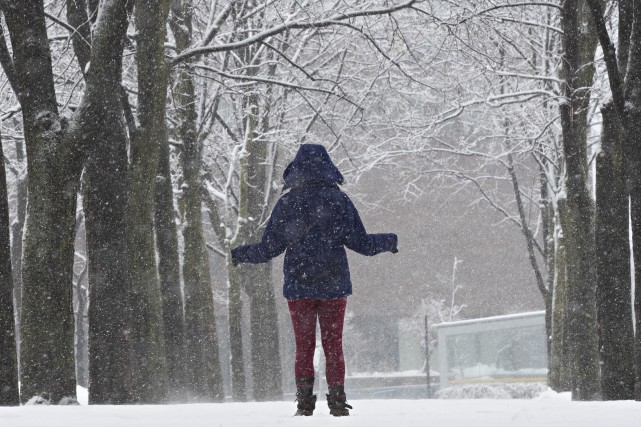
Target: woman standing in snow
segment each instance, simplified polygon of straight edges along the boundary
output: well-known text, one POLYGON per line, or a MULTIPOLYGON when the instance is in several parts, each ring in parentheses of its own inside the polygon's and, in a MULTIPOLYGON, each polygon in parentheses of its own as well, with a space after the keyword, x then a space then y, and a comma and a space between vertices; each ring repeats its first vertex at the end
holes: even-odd
POLYGON ((277 202, 265 229, 260 243, 240 246, 231 251, 233 264, 266 262, 286 251, 284 266, 284 295, 287 300, 295 334, 296 348, 295 371, 297 394, 297 415, 312 416, 317 397, 313 394, 314 376, 313 357, 315 348, 316 322, 320 323, 322 343, 326 359, 326 375, 328 387, 327 402, 333 416, 349 416, 344 387, 345 368, 342 344, 343 326, 347 296, 353 293, 345 247, 370 257, 385 251, 397 253, 397 236, 393 234, 367 234, 356 209, 348 196, 339 189, 338 185, 343 184, 343 177, 322 145, 302 144, 293 162, 288 165, 283 175, 285 183, 283 191, 288 190, 277 202))

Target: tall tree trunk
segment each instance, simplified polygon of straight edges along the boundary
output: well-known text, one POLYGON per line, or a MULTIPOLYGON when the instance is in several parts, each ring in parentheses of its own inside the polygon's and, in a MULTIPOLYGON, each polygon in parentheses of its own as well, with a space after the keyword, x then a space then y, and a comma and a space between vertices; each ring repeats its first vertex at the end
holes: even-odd
POLYGON ((179 132, 183 143, 184 189, 183 201, 185 206, 185 213, 183 233, 184 239, 184 261, 183 272, 185 295, 186 335, 187 349, 191 358, 188 362, 189 366, 189 385, 196 399, 210 401, 220 400, 224 397, 222 387, 222 375, 220 369, 213 296, 208 258, 203 231, 201 179, 200 174, 201 151, 199 145, 196 128, 195 95, 193 82, 190 76, 185 75, 186 70, 181 70, 182 75, 177 78, 179 82, 174 92, 178 103, 177 114, 181 121, 179 132))
MULTIPOLYGON (((554 274, 553 300, 552 323, 551 349, 550 370, 550 387, 559 392, 571 391, 570 353, 568 348, 569 344, 569 340, 567 336, 567 282, 566 249, 565 237, 557 235, 556 240, 554 274)), ((563 223, 563 219, 565 214, 565 201, 561 200, 559 204, 559 222, 563 223)))
POLYGON ((597 159, 595 232, 597 257, 597 312, 600 336, 601 372, 601 384, 603 399, 608 400, 625 400, 632 399, 634 395, 634 336, 633 332, 630 269, 629 230, 628 226, 629 206, 625 185, 625 164, 623 149, 624 142, 620 124, 612 103, 603 106, 602 111, 603 122, 602 141, 602 151, 597 159))
POLYGON ((121 97, 122 58, 130 5, 124 0, 119 0, 104 7, 98 15, 96 37, 89 49, 86 40, 89 36, 87 12, 83 2, 68 2, 68 14, 72 23, 79 27, 85 41, 74 38, 74 48, 81 68, 85 74, 87 93, 77 113, 78 135, 87 151, 85 167, 85 190, 83 199, 85 216, 90 302, 88 311, 89 331, 89 403, 120 404, 131 401, 131 383, 129 321, 126 281, 127 275, 127 259, 125 229, 125 220, 127 204, 127 152, 128 132, 123 119, 125 108, 129 108, 128 101, 121 97))
POLYGON ((138 34, 137 65, 138 79, 138 117, 140 125, 130 147, 130 167, 128 177, 127 241, 130 299, 132 308, 133 372, 134 401, 145 403, 157 403, 164 400, 167 394, 167 370, 162 321, 162 300, 157 270, 154 231, 155 197, 155 182, 160 146, 164 141, 168 67, 164 55, 165 30, 169 9, 169 0, 141 0, 136 2, 135 17, 138 34))
POLYGON ((13 56, 13 63, 3 62, 3 67, 13 86, 22 107, 24 132, 27 150, 29 179, 28 186, 29 199, 24 241, 21 334, 22 398, 25 402, 35 395, 44 395, 56 402, 65 397, 75 397, 74 338, 72 292, 72 278, 75 208, 80 169, 75 142, 66 137, 67 122, 59 117, 43 5, 40 1, 20 1, 14 0, 1 3, 11 40, 13 56))
POLYGON ((169 397, 173 401, 181 397, 186 389, 186 373, 185 323, 183 312, 183 303, 180 276, 180 268, 177 229, 174 210, 173 193, 170 168, 170 156, 168 139, 165 132, 159 154, 159 162, 156 181, 156 201, 155 212, 156 242, 158 253, 158 265, 161 290, 165 348, 167 360, 168 384, 170 392, 169 397))
MULTIPOLYGON (((0 161, 0 406, 15 406, 19 405, 18 371, 16 342, 16 333, 14 311, 13 285, 11 263, 11 250, 9 228, 9 212, 7 188, 4 161, 0 161)), ((0 158, 4 158, 1 141, 0 142, 0 158)))
POLYGON ((589 91, 594 71, 593 62, 596 45, 595 33, 589 31, 586 6, 582 0, 568 0, 563 3, 561 17, 563 33, 563 56, 566 102, 560 105, 560 111, 566 172, 566 188, 567 192, 565 220, 562 224, 566 246, 567 286, 567 334, 569 341, 573 400, 593 400, 599 397, 600 390, 595 298, 596 285, 594 264, 595 258, 595 247, 593 221, 594 209, 588 185, 587 148, 587 114, 589 102, 589 91), (588 31, 580 31, 588 25, 588 31))
POLYGON ((224 397, 218 350, 218 343, 213 302, 213 295, 209 267, 202 226, 201 182, 197 170, 185 174, 187 187, 185 194, 186 201, 184 236, 185 248, 183 269, 185 289, 186 336, 189 371, 188 382, 194 399, 208 401, 221 401, 224 397))
POLYGON ((641 279, 641 208, 641 130, 641 59, 641 1, 622 0, 617 3, 619 7, 619 50, 618 54, 609 36, 603 10, 603 4, 598 0, 588 0, 604 56, 613 102, 619 122, 623 124, 625 139, 624 149, 626 164, 627 191, 630 197, 630 208, 634 264, 635 292, 634 310, 636 319, 635 360, 635 398, 641 401, 641 279))
MULTIPOLYGON (((591 198, 584 181, 569 184, 565 219, 562 223, 564 233, 567 271, 566 316, 567 337, 569 341, 570 370, 572 381, 572 390, 573 400, 595 400, 599 395, 599 369, 597 349, 596 313, 595 300, 595 247, 593 227, 593 210, 591 198)), ((577 161, 571 157, 581 155, 572 151, 572 145, 579 143, 574 135, 564 134, 564 144, 568 145, 565 150, 567 162, 577 161)), ((568 167, 568 181, 576 181, 575 177, 581 172, 568 167)), ((564 120, 571 120, 567 110, 564 115, 564 120)), ((562 107, 562 111, 570 108, 562 107)))
POLYGON ((127 132, 122 122, 122 107, 119 95, 119 75, 111 85, 111 90, 104 94, 102 105, 106 107, 102 115, 91 114, 95 119, 91 134, 94 139, 89 143, 90 153, 85 170, 87 187, 83 201, 85 205, 87 251, 89 262, 89 365, 90 384, 89 403, 108 404, 121 404, 130 401, 130 380, 129 357, 130 353, 129 322, 129 309, 126 283, 128 262, 127 258, 125 228, 126 218, 127 196, 127 132))
MULTIPOLYGON (((183 187, 184 219, 183 235, 184 239, 184 262, 183 271, 186 325, 186 345, 188 358, 188 385, 195 400, 219 401, 224 398, 220 365, 213 296, 208 257, 204 236, 202 210, 201 148, 197 129, 196 96, 193 78, 188 63, 176 71, 174 90, 177 118, 179 122, 178 134, 183 144, 183 157, 182 161, 184 181, 183 187)), ((171 26, 175 38, 178 52, 188 48, 192 42, 192 16, 193 6, 191 0, 173 0, 171 26)))
POLYGON ((641 201, 641 189, 637 188, 630 193, 630 207, 632 236, 633 238, 632 243, 635 283, 633 308, 635 315, 635 345, 634 354, 635 376, 635 400, 641 401, 641 282, 641 201))
MULTIPOLYGON (((282 376, 280 358, 280 344, 274 295, 271 280, 271 262, 264 265, 248 265, 241 269, 241 285, 250 298, 251 359, 252 363, 253 392, 255 400, 280 400, 282 396, 282 376)), ((268 210, 266 193, 267 181, 266 167, 268 151, 266 141, 255 140, 256 114, 258 101, 255 96, 250 96, 248 100, 246 123, 244 127, 247 131, 245 148, 247 152, 241 162, 241 206, 241 215, 249 220, 240 233, 246 243, 257 241, 261 238, 264 220, 268 210)))
MULTIPOLYGON (((250 298, 250 331, 252 347, 252 369, 254 398, 260 401, 281 400, 283 396, 282 385, 282 368, 281 364, 279 326, 272 277, 272 263, 270 262, 254 270, 246 285, 247 292, 250 298)), ((249 167, 248 178, 253 188, 252 192, 247 195, 251 197, 252 205, 249 209, 252 217, 259 219, 251 224, 261 226, 253 231, 253 241, 259 240, 264 230, 263 226, 274 197, 271 184, 272 177, 271 173, 275 169, 276 149, 271 153, 267 141, 259 141, 253 135, 252 142, 248 144, 252 151, 248 158, 249 167)), ((256 115, 260 118, 256 126, 265 134, 270 131, 271 100, 273 99, 273 86, 267 86, 264 103, 260 109, 258 97, 252 96, 249 100, 256 105, 256 115)), ((269 69, 270 78, 275 75, 277 62, 272 51, 266 56, 273 64, 269 69)), ((248 128, 253 129, 253 125, 248 128)))
MULTIPOLYGON (((88 283, 87 279, 88 267, 88 259, 85 257, 82 261, 82 268, 77 274, 74 270, 75 284, 74 283, 75 292, 75 335, 76 339, 75 346, 76 376, 78 385, 88 389, 89 385, 88 319, 88 283)), ((76 220, 76 242, 86 240, 84 211, 80 209, 76 220)), ((80 255, 76 246, 76 256, 80 255)))
POLYGON ((547 173, 548 161, 545 159, 541 159, 540 170, 540 206, 542 222, 543 246, 546 277, 545 279, 548 292, 544 295, 545 308, 546 312, 545 317, 547 344, 548 368, 548 385, 556 391, 558 386, 557 377, 552 374, 557 370, 558 359, 554 354, 554 345, 553 341, 554 325, 554 296, 556 264, 555 234, 556 222, 554 207, 551 199, 551 195, 549 179, 547 173))
MULTIPOLYGON (((26 215, 27 199, 27 175, 25 170, 22 174, 16 177, 16 216, 14 221, 11 225, 11 253, 15 308, 15 318, 16 328, 17 350, 19 355, 20 349, 20 318, 22 306, 22 268, 23 234, 26 215)), ((25 164, 24 153, 24 143, 22 139, 17 138, 15 144, 16 160, 19 165, 25 164)))
MULTIPOLYGON (((75 310, 75 335, 76 339, 75 346, 76 376, 78 385, 88 389, 89 385, 88 336, 88 283, 87 279, 88 267, 88 260, 86 257, 86 249, 83 256, 76 244, 75 257, 83 257, 81 270, 76 272, 74 267, 74 287, 75 293, 74 300, 76 301, 75 310)), ((83 207, 79 206, 76 222, 76 243, 86 241, 84 213, 83 207)), ((81 183, 81 194, 83 192, 81 183)))
POLYGON ((641 169, 641 53, 641 1, 625 2, 633 5, 633 12, 632 27, 630 33, 629 53, 627 59, 627 71, 625 75, 625 89, 624 93, 625 105, 626 141, 625 145, 627 164, 628 187, 631 199, 631 207, 635 285, 635 296, 634 307, 636 318, 635 360, 636 378, 636 385, 635 398, 641 401, 641 169))

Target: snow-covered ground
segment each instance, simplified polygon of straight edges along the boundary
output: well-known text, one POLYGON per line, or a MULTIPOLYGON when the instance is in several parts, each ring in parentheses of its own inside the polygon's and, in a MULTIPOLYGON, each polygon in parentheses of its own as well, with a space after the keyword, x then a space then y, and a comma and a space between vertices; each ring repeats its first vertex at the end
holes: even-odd
POLYGON ((547 392, 540 397, 530 400, 355 400, 351 402, 354 407, 351 417, 335 418, 330 416, 324 400, 318 402, 314 417, 292 417, 296 405, 292 402, 200 404, 188 405, 140 406, 29 406, 7 408, 0 408, 0 426, 7 427, 209 427, 250 427, 329 426, 333 425, 367 427, 524 427, 635 427, 641 425, 641 403, 628 401, 616 402, 571 402, 568 396, 547 392))

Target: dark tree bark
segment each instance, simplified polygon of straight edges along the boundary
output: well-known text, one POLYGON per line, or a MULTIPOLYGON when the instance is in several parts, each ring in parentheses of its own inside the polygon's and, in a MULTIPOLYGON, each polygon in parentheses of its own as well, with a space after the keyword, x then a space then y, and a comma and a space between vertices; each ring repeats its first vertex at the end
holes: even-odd
POLYGON ((634 337, 632 321, 632 313, 628 216, 628 198, 625 186, 625 164, 623 149, 624 141, 620 125, 612 104, 607 104, 602 108, 603 126, 601 143, 602 151, 597 159, 595 228, 597 259, 597 314, 600 334, 601 378, 602 395, 605 400, 625 400, 632 399, 634 395, 634 337))
POLYGON ((157 268, 154 235, 155 193, 155 180, 159 157, 159 148, 164 139, 168 72, 164 54, 165 30, 169 9, 169 0, 140 0, 136 2, 135 17, 137 30, 138 116, 140 126, 137 130, 130 147, 130 167, 127 180, 128 202, 126 221, 128 269, 132 323, 133 365, 133 398, 137 403, 157 403, 165 399, 167 392, 167 371, 162 322, 162 300, 157 268))
POLYGON ((76 141, 68 136, 67 122, 59 116, 53 81, 52 65, 45 22, 44 9, 41 1, 29 0, 25 1, 4 1, 2 6, 11 40, 13 56, 12 61, 3 60, 3 66, 16 92, 22 108, 24 132, 27 150, 29 180, 28 185, 29 199, 24 241, 21 335, 22 396, 23 402, 37 395, 45 396, 56 402, 65 397, 75 397, 74 336, 72 294, 72 273, 76 194, 78 187, 81 159, 76 141))
POLYGON ((641 280, 641 218, 641 92, 639 88, 641 84, 641 1, 624 0, 618 1, 619 11, 619 51, 618 56, 607 30, 603 13, 603 4, 597 0, 588 0, 596 30, 604 55, 615 111, 622 128, 624 143, 624 155, 626 163, 626 186, 630 201, 630 213, 634 262, 635 294, 634 309, 636 317, 635 358, 635 399, 641 400, 641 280))
POLYGON ((162 306, 165 346, 167 361, 169 396, 172 401, 181 398, 186 390, 186 368, 185 327, 181 286, 177 231, 174 208, 170 166, 170 156, 168 139, 165 133, 159 154, 159 162, 156 181, 156 195, 155 220, 159 275, 162 298, 162 306))
POLYGON ((588 187, 587 144, 587 108, 589 100, 589 90, 583 89, 591 86, 594 67, 590 65, 593 60, 596 41, 593 31, 581 32, 586 16, 585 3, 575 0, 567 0, 562 4, 563 56, 566 102, 560 105, 561 122, 566 172, 566 186, 567 192, 566 211, 561 223, 566 241, 567 296, 567 336, 569 340, 570 362, 573 400, 593 400, 599 397, 599 373, 595 297, 596 288, 594 263, 595 259, 595 247, 593 223, 594 212, 593 203, 588 187))
MULTIPOLYGON (((126 285, 127 260, 125 232, 127 155, 128 134, 122 120, 124 107, 121 95, 122 56, 131 5, 124 0, 115 2, 104 8, 95 28, 103 37, 90 40, 88 11, 84 1, 67 2, 67 14, 69 21, 77 30, 73 35, 74 50, 86 82, 87 94, 78 114, 82 127, 78 137, 83 139, 82 145, 87 148, 84 197, 90 304, 88 313, 89 327, 89 403, 118 404, 130 402, 131 372, 129 360, 129 310, 126 285), (111 36, 104 38, 105 31, 111 36)), ((88 10, 93 16, 96 10, 88 10)))
MULTIPOLYGON (((0 164, 0 406, 15 406, 19 405, 18 371, 16 341, 16 333, 14 311, 13 287, 11 259, 11 250, 9 228, 9 213, 8 198, 4 160, 0 164)), ((4 158, 1 141, 0 143, 0 160, 4 158)))
POLYGON ((635 287, 635 296, 634 307, 636 318, 635 361, 636 377, 636 385, 635 398, 641 401, 641 88, 641 1, 633 1, 633 21, 630 36, 630 44, 627 62, 627 71, 625 75, 624 102, 625 108, 624 117, 626 141, 625 145, 627 164, 627 173, 628 185, 631 201, 632 234, 634 261, 635 287))

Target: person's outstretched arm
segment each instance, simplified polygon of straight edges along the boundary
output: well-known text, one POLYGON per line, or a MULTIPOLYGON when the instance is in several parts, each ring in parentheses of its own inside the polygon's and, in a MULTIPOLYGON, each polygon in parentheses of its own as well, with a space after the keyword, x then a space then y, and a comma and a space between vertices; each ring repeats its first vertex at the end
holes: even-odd
POLYGON ((262 236, 261 242, 255 244, 243 245, 237 247, 231 250, 232 260, 233 266, 242 263, 263 263, 268 261, 284 252, 287 246, 283 235, 284 223, 281 213, 281 204, 277 203, 272 213, 262 236))
POLYGON ((394 253, 398 252, 397 245, 398 240, 397 235, 392 233, 374 234, 368 234, 353 203, 348 198, 346 233, 344 244, 350 249, 362 255, 371 256, 388 251, 394 253))

